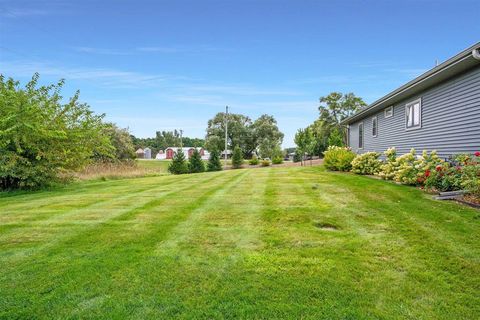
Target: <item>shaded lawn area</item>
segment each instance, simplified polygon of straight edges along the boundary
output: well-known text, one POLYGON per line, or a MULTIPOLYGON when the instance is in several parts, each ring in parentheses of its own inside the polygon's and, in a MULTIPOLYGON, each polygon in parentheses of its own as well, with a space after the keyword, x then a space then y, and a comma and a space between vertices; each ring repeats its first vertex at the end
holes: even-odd
POLYGON ((62 189, 25 194, 0 195, 0 318, 89 318, 118 319, 202 318, 379 319, 474 319, 480 316, 480 212, 454 203, 433 201, 419 190, 359 176, 327 172, 321 167, 293 167, 252 170, 234 170, 212 173, 76 183, 62 189))

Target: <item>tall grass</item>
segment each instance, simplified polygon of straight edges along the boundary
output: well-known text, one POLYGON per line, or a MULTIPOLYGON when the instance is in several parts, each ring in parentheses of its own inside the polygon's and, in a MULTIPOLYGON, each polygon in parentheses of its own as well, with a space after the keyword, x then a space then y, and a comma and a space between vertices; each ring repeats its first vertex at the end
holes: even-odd
POLYGON ((81 171, 75 174, 75 178, 82 180, 109 179, 131 178, 147 176, 154 176, 164 174, 166 174, 165 170, 162 170, 162 168, 156 167, 148 167, 140 165, 136 162, 121 162, 117 163, 94 163, 88 166, 81 171))

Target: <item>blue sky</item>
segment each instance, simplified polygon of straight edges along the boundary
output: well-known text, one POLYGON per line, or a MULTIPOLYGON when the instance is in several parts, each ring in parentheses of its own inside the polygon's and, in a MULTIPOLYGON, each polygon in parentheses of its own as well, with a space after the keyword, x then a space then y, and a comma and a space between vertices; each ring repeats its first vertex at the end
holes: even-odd
POLYGON ((0 74, 26 82, 35 71, 40 73, 42 82, 47 83, 66 78, 64 95, 69 96, 79 88, 82 101, 88 102, 97 113, 107 113, 107 119, 129 128, 132 133, 140 137, 154 136, 156 130, 183 129, 187 136, 204 137, 208 119, 229 105, 232 111, 255 118, 264 113, 274 115, 285 135, 284 146, 293 146, 293 137, 296 130, 309 124, 318 117, 318 98, 332 91, 352 92, 371 102, 434 66, 436 59, 442 61, 480 40, 480 1, 289 1, 280 0, 232 1, 227 0, 181 1, 53 1, 0 0, 0 74))

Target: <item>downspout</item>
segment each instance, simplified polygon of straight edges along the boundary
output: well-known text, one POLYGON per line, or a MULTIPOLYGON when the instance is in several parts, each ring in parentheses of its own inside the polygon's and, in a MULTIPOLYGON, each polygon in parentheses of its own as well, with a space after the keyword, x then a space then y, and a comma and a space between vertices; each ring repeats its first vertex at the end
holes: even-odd
POLYGON ((475 60, 480 60, 480 48, 477 48, 473 50, 472 53, 473 58, 477 59, 475 60))

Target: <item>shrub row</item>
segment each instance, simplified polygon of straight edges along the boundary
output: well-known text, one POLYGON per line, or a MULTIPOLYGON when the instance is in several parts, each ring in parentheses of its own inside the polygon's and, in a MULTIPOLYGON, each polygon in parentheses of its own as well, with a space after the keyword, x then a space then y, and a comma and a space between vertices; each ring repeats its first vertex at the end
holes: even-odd
POLYGON ((381 154, 376 152, 369 152, 357 155, 349 148, 343 147, 329 147, 325 153, 324 162, 327 169, 339 171, 350 171, 357 174, 377 175, 385 180, 392 180, 403 184, 420 186, 433 191, 453 191, 462 189, 476 196, 480 197, 480 151, 472 155, 466 154, 460 154, 443 161, 437 154, 435 150, 430 153, 423 151, 421 155, 417 155, 414 148, 408 153, 398 156, 395 148, 390 148, 384 152, 385 160, 380 159, 381 154))

